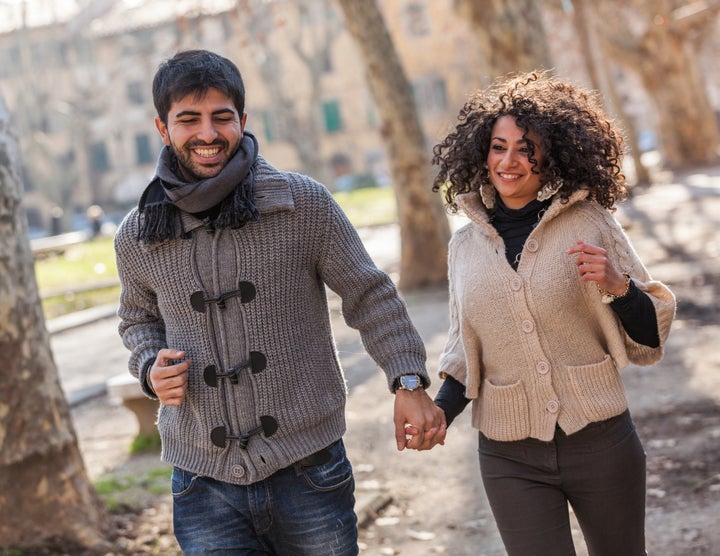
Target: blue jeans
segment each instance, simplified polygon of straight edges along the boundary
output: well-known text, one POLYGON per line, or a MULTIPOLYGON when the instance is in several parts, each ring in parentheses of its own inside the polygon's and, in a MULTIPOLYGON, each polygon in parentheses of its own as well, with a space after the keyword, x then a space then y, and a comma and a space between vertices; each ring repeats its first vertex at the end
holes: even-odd
POLYGON ((266 479, 247 486, 234 485, 194 474, 175 467, 172 478, 172 490, 174 502, 174 533, 185 555, 213 554, 222 555, 274 555, 313 556, 322 555, 353 556, 358 555, 357 534, 357 519, 354 509, 354 481, 351 465, 346 456, 343 441, 339 440, 327 448, 331 454, 330 460, 323 464, 307 467, 297 464, 281 470, 266 479))

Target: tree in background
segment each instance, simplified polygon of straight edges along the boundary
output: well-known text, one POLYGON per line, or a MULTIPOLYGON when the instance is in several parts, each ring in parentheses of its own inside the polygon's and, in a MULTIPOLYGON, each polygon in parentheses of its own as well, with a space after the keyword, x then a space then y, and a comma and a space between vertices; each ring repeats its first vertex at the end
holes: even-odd
MULTIPOLYGON (((57 30, 51 27, 48 33, 51 38, 41 45, 33 44, 29 29, 23 20, 23 26, 16 34, 17 41, 18 63, 25 68, 35 68, 33 72, 19 72, 23 77, 22 94, 18 96, 18 105, 14 113, 16 126, 26 143, 25 159, 33 162, 24 166, 23 171, 28 189, 41 191, 55 206, 61 207, 66 215, 71 213, 73 189, 78 184, 78 173, 76 169, 76 151, 85 146, 79 141, 87 139, 87 132, 75 135, 72 144, 62 144, 52 138, 52 126, 65 125, 73 129, 83 124, 83 119, 74 117, 72 112, 76 107, 52 94, 51 78, 44 69, 60 62, 60 54, 52 48, 57 30)), ((78 98, 83 93, 79 91, 78 98)))
POLYGON ((598 45, 596 25, 601 22, 591 16, 592 8, 590 0, 572 0, 572 20, 580 45, 592 86, 596 90, 607 93, 607 98, 610 102, 608 112, 615 113, 622 122, 625 134, 628 142, 629 154, 634 164, 636 185, 648 185, 651 180, 648 170, 642 160, 637 131, 632 121, 628 116, 624 106, 623 101, 611 76, 610 59, 604 55, 598 45))
POLYGON ((454 0, 454 7, 458 15, 467 20, 475 31, 482 51, 487 62, 490 80, 511 73, 525 72, 537 69, 550 69, 552 65, 550 53, 543 24, 541 3, 537 0, 454 0))
POLYGON ((62 391, 52 354, 34 274, 34 264, 24 212, 21 208, 21 183, 19 173, 19 150, 16 138, 11 132, 5 100, 0 96, 0 444, 0 549, 37 547, 52 541, 64 552, 72 553, 74 549, 107 547, 102 534, 104 508, 87 476, 66 400, 62 391))
POLYGON ((294 147, 303 166, 303 172, 324 183, 330 184, 328 166, 323 160, 320 145, 321 132, 320 117, 322 94, 322 80, 334 41, 340 31, 339 21, 332 21, 332 12, 330 0, 237 0, 237 11, 247 36, 245 43, 257 65, 272 107, 273 129, 277 139, 288 142, 294 147), (302 87, 288 81, 288 73, 283 66, 297 61, 301 63, 307 74, 307 91, 302 87), (288 40, 296 60, 289 60, 273 48, 271 37, 278 29, 282 29, 284 40, 288 40))
POLYGON ((381 118, 381 134, 388 156, 393 185, 397 201, 401 243, 399 288, 406 290, 445 283, 447 278, 447 247, 450 235, 448 221, 439 196, 432 193, 433 171, 410 85, 376 1, 339 0, 348 29, 358 45, 363 58, 369 86, 381 118))
POLYGON ((687 2, 683 0, 630 0, 622 3, 608 2, 593 2, 589 16, 603 22, 598 27, 605 47, 615 61, 639 75, 657 110, 659 147, 666 167, 677 169, 718 163, 720 133, 716 116, 712 108, 698 60, 699 50, 708 33, 716 23, 720 7, 720 1, 687 2))

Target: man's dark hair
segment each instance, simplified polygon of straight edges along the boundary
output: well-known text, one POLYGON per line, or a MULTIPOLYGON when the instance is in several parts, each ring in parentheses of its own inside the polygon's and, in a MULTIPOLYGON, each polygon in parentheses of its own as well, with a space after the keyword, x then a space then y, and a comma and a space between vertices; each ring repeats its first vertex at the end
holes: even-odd
POLYGON ((231 61, 224 57, 206 50, 189 50, 180 52, 160 65, 154 78, 152 88, 154 105, 161 120, 166 124, 170 107, 175 102, 191 94, 195 94, 198 99, 202 99, 209 89, 216 89, 231 98, 239 114, 243 115, 245 100, 245 90, 241 75, 236 65, 231 61))

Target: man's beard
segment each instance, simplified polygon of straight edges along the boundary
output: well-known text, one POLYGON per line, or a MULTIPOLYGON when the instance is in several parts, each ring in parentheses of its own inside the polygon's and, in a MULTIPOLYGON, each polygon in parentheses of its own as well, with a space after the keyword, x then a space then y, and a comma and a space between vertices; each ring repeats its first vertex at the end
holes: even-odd
POLYGON ((199 162, 193 158, 192 149, 199 146, 204 147, 219 147, 221 153, 226 153, 228 148, 228 143, 225 141, 217 141, 211 144, 201 143, 193 143, 182 148, 178 148, 171 142, 170 148, 177 163, 177 171, 179 175, 190 182, 199 181, 217 176, 227 164, 230 159, 235 155, 240 146, 240 141, 224 161, 210 167, 204 166, 199 162))

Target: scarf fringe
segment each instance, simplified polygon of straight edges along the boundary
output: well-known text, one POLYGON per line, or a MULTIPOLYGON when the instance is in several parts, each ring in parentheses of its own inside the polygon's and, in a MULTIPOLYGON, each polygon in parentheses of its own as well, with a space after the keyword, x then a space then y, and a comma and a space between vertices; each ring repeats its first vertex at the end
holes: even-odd
MULTIPOLYGON (((165 196, 159 179, 155 184, 150 184, 154 191, 149 192, 149 196, 163 195, 163 199, 150 203, 141 203, 139 221, 138 240, 148 243, 156 243, 187 236, 181 232, 179 209, 165 196)), ((254 202, 255 169, 253 168, 239 186, 221 202, 221 207, 218 215, 212 223, 214 228, 218 229, 227 228, 235 229, 240 228, 249 222, 258 220, 260 216, 259 212, 254 202)))
POLYGON ((240 228, 251 221, 255 221, 259 219, 259 212, 254 203, 255 168, 251 168, 244 182, 238 187, 222 202, 220 211, 214 222, 215 228, 240 228))
POLYGON ((143 206, 139 216, 139 221, 138 240, 149 243, 157 243, 177 237, 177 228, 176 223, 178 219, 177 208, 167 200, 143 206))
POLYGON ((157 243, 172 239, 190 237, 183 225, 181 211, 202 217, 206 214, 218 213, 213 219, 205 218, 206 224, 214 228, 240 228, 248 222, 258 220, 261 215, 254 202, 254 195, 258 149, 257 140, 253 134, 246 130, 240 147, 218 175, 194 182, 187 182, 179 176, 176 157, 168 147, 163 148, 159 156, 154 177, 143 193, 139 202, 138 239, 147 243, 157 243))

